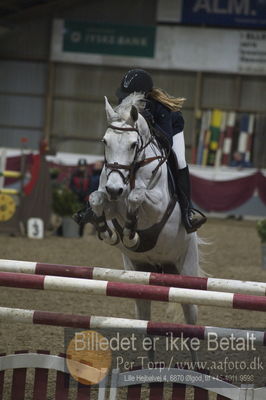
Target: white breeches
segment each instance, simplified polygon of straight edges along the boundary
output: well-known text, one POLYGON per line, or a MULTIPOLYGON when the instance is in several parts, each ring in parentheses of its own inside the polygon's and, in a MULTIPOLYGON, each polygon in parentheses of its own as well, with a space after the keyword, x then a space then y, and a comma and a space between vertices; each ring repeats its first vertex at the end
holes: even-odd
POLYGON ((184 133, 182 132, 179 133, 173 136, 173 143, 172 147, 176 155, 178 163, 178 168, 181 169, 185 168, 187 165, 185 157, 185 148, 184 133))

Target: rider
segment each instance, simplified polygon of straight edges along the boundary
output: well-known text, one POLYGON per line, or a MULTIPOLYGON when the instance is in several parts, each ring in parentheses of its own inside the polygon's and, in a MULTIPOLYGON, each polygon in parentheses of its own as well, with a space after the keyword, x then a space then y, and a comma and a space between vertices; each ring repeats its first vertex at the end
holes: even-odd
POLYGON ((163 139, 167 138, 176 156, 177 162, 172 171, 177 189, 183 222, 186 230, 189 233, 193 232, 206 222, 206 217, 192 208, 190 189, 190 179, 189 172, 185 157, 184 128, 184 120, 180 110, 185 99, 181 98, 175 98, 169 95, 164 91, 153 86, 153 81, 149 73, 141 69, 131 69, 126 73, 122 79, 120 87, 116 92, 119 102, 133 92, 140 92, 145 94, 146 102, 145 110, 142 114, 156 130, 162 133, 163 139))
MULTIPOLYGON (((159 131, 161 139, 160 142, 166 142, 166 146, 171 146, 177 158, 178 170, 176 164, 172 171, 177 189, 183 222, 186 230, 189 233, 196 231, 202 224, 206 222, 206 217, 202 214, 196 214, 196 210, 192 208, 190 190, 190 180, 188 167, 185 158, 185 147, 183 130, 184 128, 184 120, 180 110, 185 99, 172 97, 160 89, 154 88, 152 79, 148 72, 141 69, 132 69, 125 74, 121 82, 120 88, 117 89, 116 94, 120 102, 131 93, 136 92, 140 92, 145 94, 146 102, 145 110, 142 114, 150 124, 154 126, 155 130, 159 131)), ((76 214, 74 218, 78 223, 82 223, 90 222, 92 215, 91 207, 87 207, 76 214)))

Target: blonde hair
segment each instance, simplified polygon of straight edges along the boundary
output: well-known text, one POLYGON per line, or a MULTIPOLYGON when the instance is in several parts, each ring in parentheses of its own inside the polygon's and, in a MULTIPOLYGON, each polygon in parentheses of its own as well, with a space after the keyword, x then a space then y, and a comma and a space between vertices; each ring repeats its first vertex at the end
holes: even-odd
POLYGON ((150 97, 155 100, 156 100, 161 103, 167 107, 172 111, 178 111, 181 109, 183 104, 186 99, 184 98, 177 98, 170 95, 165 91, 159 88, 154 88, 149 92, 148 93, 148 97, 150 97))

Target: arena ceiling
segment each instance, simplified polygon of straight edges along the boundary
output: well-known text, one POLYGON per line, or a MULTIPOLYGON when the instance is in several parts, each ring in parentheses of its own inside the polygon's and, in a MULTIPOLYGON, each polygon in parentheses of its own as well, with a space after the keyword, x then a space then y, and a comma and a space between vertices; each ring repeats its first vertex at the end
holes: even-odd
POLYGON ((87 0, 0 0, 0 33, 16 28, 16 26, 30 19, 54 15, 56 13, 69 7, 72 7, 85 2, 87 0))

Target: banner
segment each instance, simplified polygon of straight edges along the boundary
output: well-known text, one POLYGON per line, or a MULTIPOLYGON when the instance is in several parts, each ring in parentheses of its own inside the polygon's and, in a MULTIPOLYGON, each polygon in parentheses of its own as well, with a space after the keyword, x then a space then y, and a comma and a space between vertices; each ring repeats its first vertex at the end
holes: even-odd
MULTIPOLYGON (((51 60, 56 62, 77 63, 81 64, 117 66, 129 69, 134 65, 144 69, 150 69, 196 71, 203 71, 233 73, 266 74, 265 41, 266 31, 249 31, 234 29, 210 28, 204 29, 200 27, 164 25, 158 26, 156 30, 156 39, 153 44, 152 36, 143 42, 151 45, 140 47, 139 42, 135 41, 130 42, 130 36, 108 35, 102 35, 104 24, 100 28, 100 33, 95 44, 87 43, 83 35, 86 30, 66 30, 65 20, 54 20, 51 49, 51 60), (118 37, 123 37, 123 45, 118 46, 118 37), (112 43, 102 43, 101 41, 108 42, 108 39, 112 43), (93 53, 98 50, 98 53, 93 53)), ((150 29, 146 25, 143 30, 150 29)), ((122 26, 126 29, 133 28, 122 26)))
POLYGON ((100 23, 93 23, 85 21, 78 21, 64 20, 63 51, 67 52, 100 54, 126 56, 149 57, 154 57, 155 30, 155 26, 143 26, 123 25, 100 23))
POLYGON ((187 1, 183 0, 181 23, 184 24, 197 25, 220 26, 241 27, 245 28, 261 28, 266 27, 266 1, 262 0, 195 0, 187 1))
POLYGON ((266 67, 266 31, 241 31, 240 34, 239 62, 240 71, 244 71, 259 72, 265 73, 266 67))

